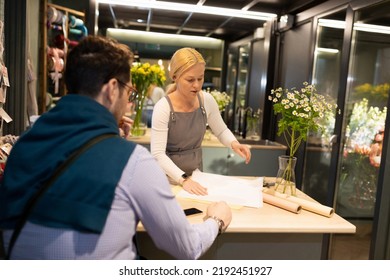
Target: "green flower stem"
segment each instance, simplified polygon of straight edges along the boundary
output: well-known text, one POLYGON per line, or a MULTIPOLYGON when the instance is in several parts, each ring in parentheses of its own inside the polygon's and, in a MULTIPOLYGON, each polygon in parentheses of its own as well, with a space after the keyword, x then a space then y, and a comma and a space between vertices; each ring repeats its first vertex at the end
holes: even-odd
POLYGON ((294 159, 296 158, 290 157, 287 158, 283 158, 286 160, 286 164, 282 164, 279 168, 284 168, 282 173, 281 175, 278 171, 278 176, 276 182, 276 189, 277 191, 280 187, 282 193, 286 193, 288 189, 290 191, 289 193, 294 196, 296 195, 295 177, 294 170, 294 159))
POLYGON ((283 173, 283 177, 282 177, 285 182, 283 184, 283 193, 286 193, 288 187, 290 190, 290 194, 295 196, 296 193, 295 184, 292 179, 293 170, 292 163, 292 157, 289 157, 287 166, 283 173))
POLYGON ((137 102, 136 107, 136 113, 133 124, 132 129, 132 135, 134 136, 138 136, 142 135, 142 132, 140 127, 142 118, 142 114, 144 102, 146 95, 146 93, 147 85, 143 86, 141 91, 139 91, 139 95, 136 102, 137 102))
POLYGON ((285 130, 283 134, 287 144, 289 148, 289 156, 287 165, 284 171, 283 172, 281 179, 277 186, 283 186, 282 192, 285 193, 289 189, 291 195, 295 196, 296 194, 295 177, 293 180, 293 172, 294 174, 293 165, 293 158, 302 141, 303 137, 298 134, 293 128, 290 133, 289 129, 285 130))
POLYGON ((287 144, 289 148, 289 153, 290 157, 293 157, 295 154, 301 143, 303 139, 302 135, 297 137, 298 132, 297 134, 293 128, 291 131, 291 134, 289 130, 285 130, 283 134, 287 144), (290 142, 289 140, 290 138, 290 142))

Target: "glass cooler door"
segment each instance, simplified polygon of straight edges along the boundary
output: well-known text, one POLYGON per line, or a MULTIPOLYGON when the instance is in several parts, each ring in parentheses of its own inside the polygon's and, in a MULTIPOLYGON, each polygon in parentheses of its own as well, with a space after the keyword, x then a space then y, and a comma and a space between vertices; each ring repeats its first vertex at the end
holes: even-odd
POLYGON ((237 78, 236 89, 234 101, 235 119, 234 126, 234 130, 237 135, 242 135, 244 123, 244 110, 246 105, 247 99, 247 83, 248 77, 249 57, 250 43, 239 47, 238 65, 237 78))
POLYGON ((371 5, 353 12, 353 22, 345 19, 352 19, 352 12, 340 17, 336 14, 318 20, 318 33, 313 71, 313 83, 317 85, 318 91, 338 98, 340 115, 329 116, 329 131, 322 135, 311 134, 307 140, 303 190, 316 200, 334 207, 337 214, 348 220, 356 226, 356 235, 343 234, 331 235, 328 255, 328 259, 369 259, 373 233, 374 212, 376 203, 379 168, 381 164, 382 146, 390 87, 390 23, 385 16, 390 10, 389 1, 381 4, 371 5), (350 50, 348 58, 340 52, 345 50, 350 50), (348 59, 348 63, 340 64, 340 59, 344 61, 348 59), (343 86, 338 85, 344 80, 343 86))

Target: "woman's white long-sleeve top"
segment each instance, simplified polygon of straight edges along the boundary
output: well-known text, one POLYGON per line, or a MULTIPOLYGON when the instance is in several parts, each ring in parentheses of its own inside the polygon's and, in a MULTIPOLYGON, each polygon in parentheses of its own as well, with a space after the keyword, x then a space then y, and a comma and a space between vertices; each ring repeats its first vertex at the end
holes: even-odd
MULTIPOLYGON (((169 130, 168 126, 170 115, 170 107, 166 98, 162 98, 156 104, 153 111, 151 135, 151 152, 167 175, 178 183, 181 177, 184 172, 166 155, 166 151, 168 135, 169 130)), ((225 124, 222 118, 216 101, 210 93, 201 91, 201 93, 206 113, 208 126, 210 127, 213 133, 224 146, 231 147, 231 143, 237 139, 225 124)), ((198 135, 203 138, 204 135, 198 135)), ((184 130, 183 133, 187 133, 184 130)))

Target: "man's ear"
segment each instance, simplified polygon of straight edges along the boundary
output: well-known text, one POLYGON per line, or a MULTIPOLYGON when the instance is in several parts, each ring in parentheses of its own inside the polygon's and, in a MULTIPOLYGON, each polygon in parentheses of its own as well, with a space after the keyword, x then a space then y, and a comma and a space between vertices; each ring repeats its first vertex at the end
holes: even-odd
POLYGON ((109 106, 114 103, 117 97, 118 93, 118 83, 116 79, 110 79, 108 83, 105 84, 102 88, 102 95, 104 104, 108 105, 109 106))

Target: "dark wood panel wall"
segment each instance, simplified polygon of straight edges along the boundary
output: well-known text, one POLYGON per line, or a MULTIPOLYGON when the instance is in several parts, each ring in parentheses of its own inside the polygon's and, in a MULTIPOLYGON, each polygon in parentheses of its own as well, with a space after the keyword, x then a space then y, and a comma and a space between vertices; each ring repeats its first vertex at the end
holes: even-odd
POLYGON ((8 73, 10 84, 10 86, 7 91, 7 99, 3 109, 10 115, 13 120, 12 122, 3 124, 3 135, 7 134, 20 135, 25 129, 27 121, 26 106, 27 82, 27 64, 26 17, 26 0, 15 1, 13 0, 6 0, 4 6, 4 33, 5 41, 4 62, 8 69, 8 73))

